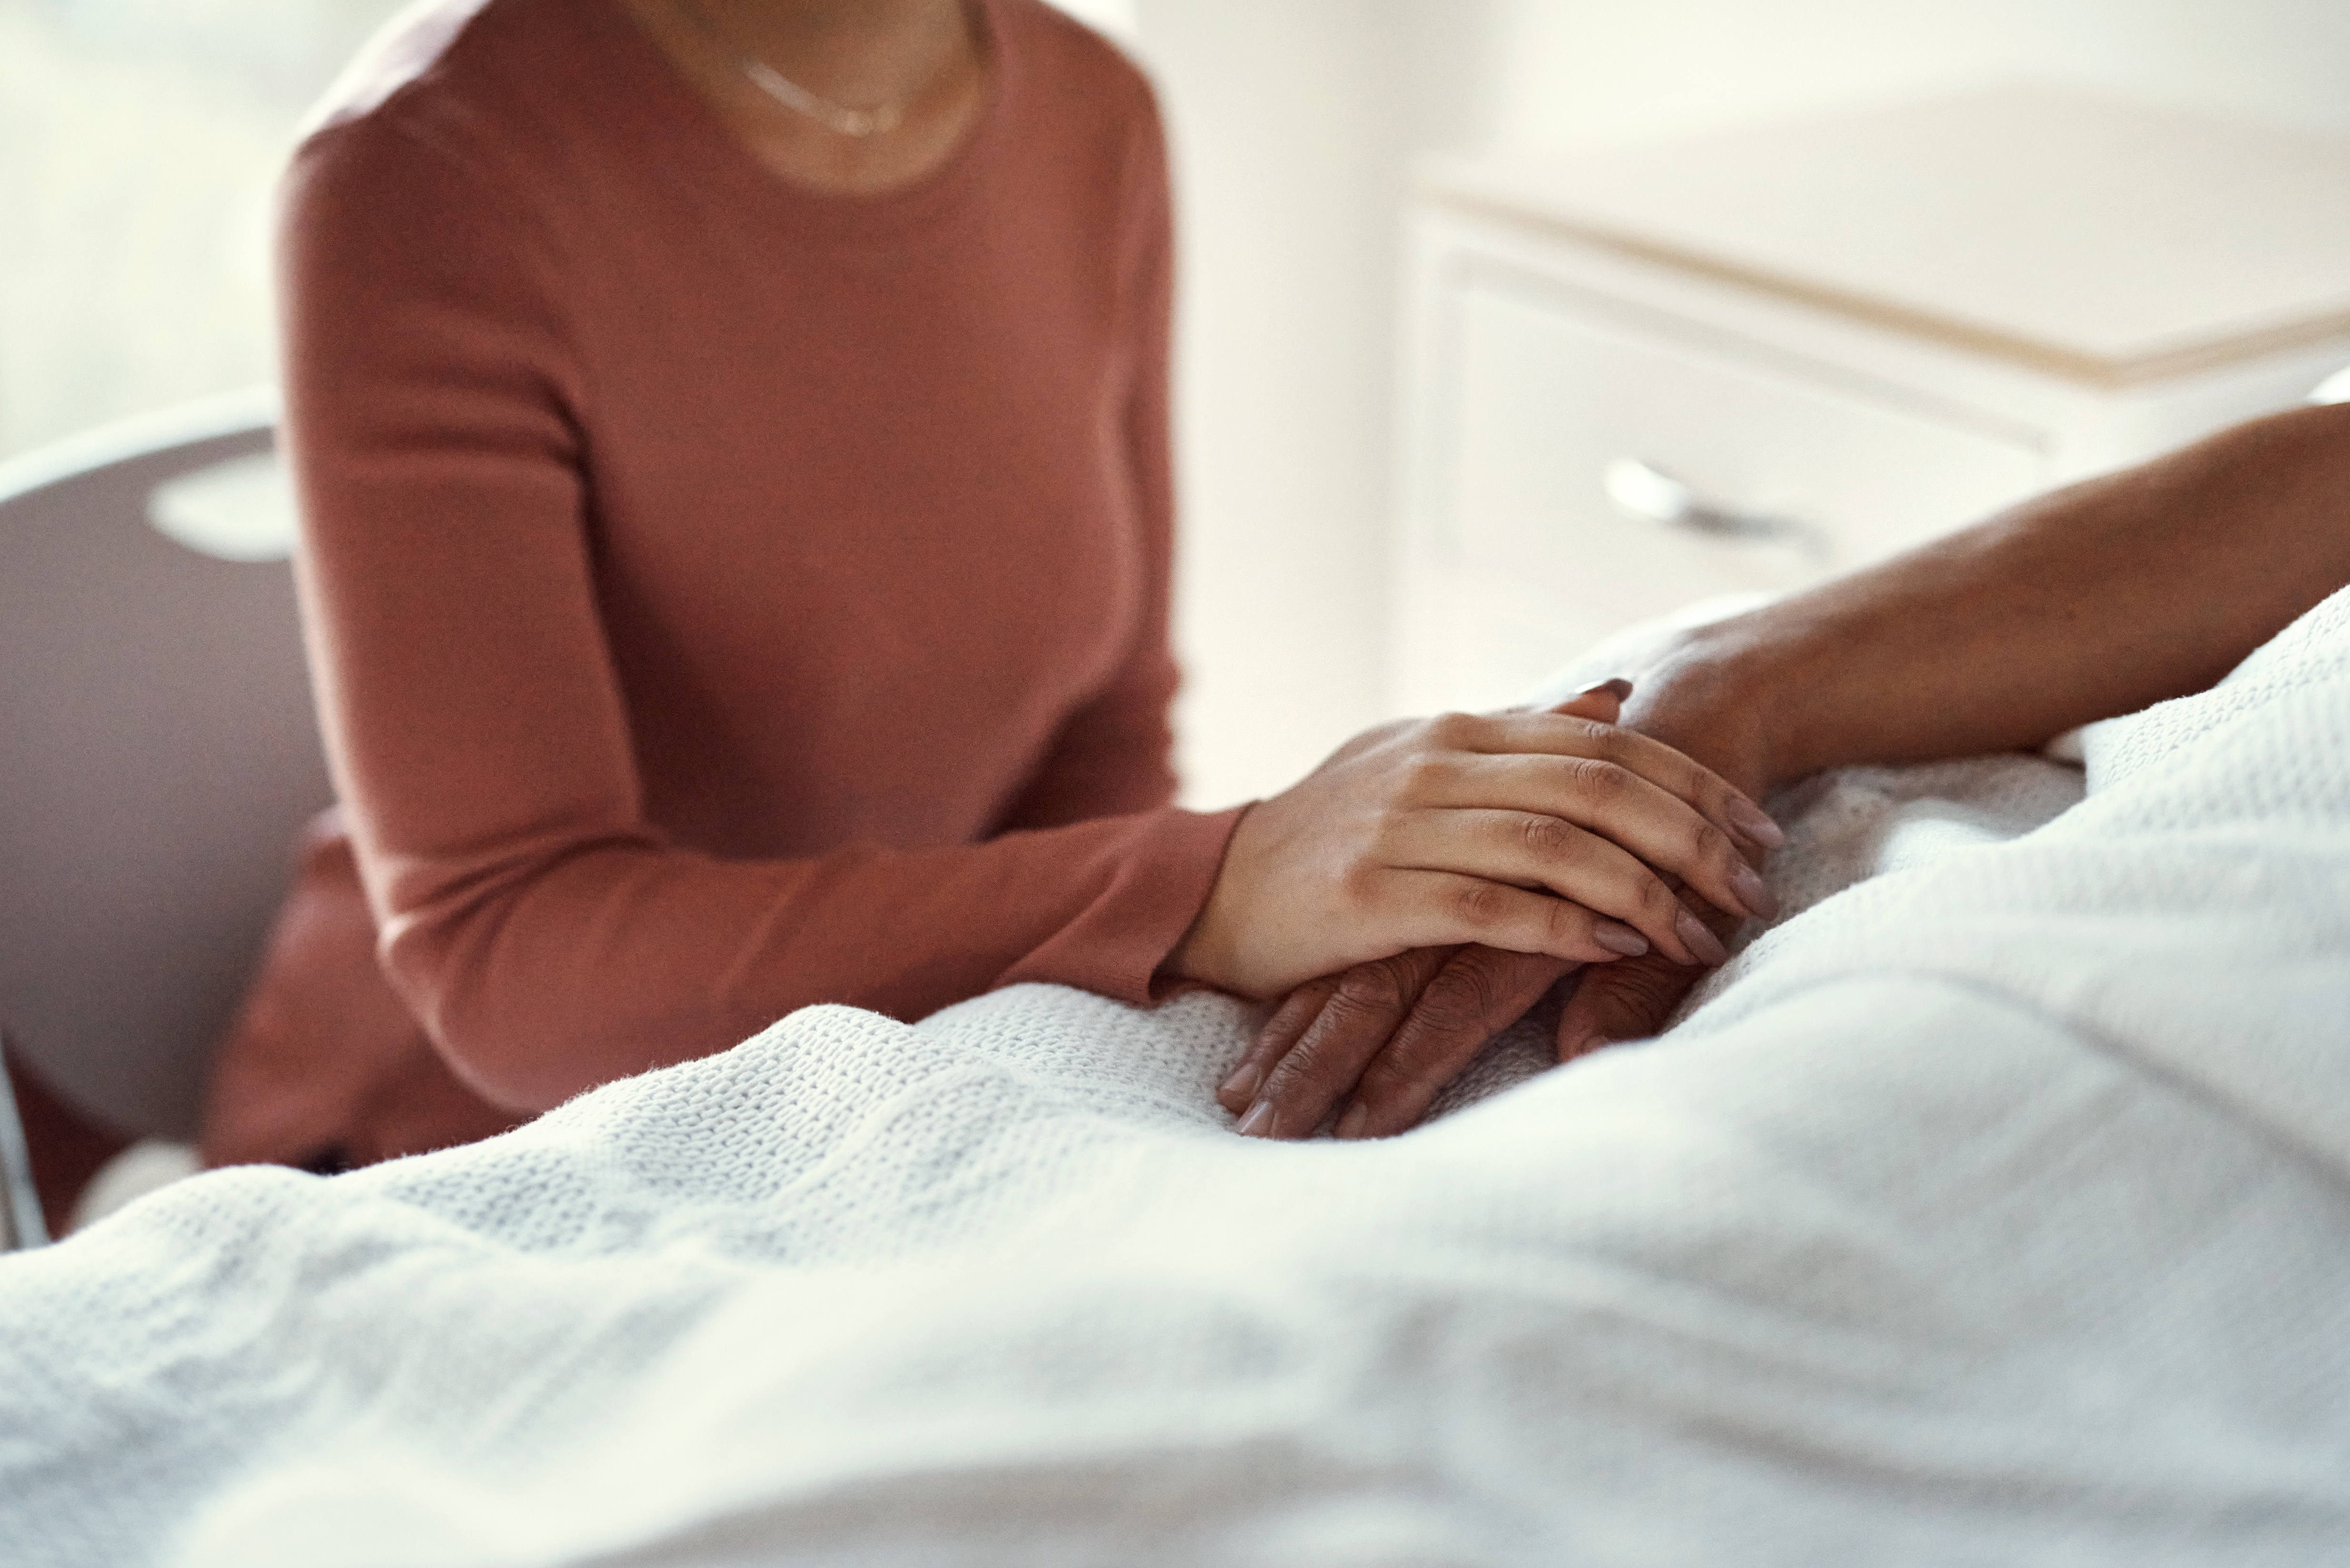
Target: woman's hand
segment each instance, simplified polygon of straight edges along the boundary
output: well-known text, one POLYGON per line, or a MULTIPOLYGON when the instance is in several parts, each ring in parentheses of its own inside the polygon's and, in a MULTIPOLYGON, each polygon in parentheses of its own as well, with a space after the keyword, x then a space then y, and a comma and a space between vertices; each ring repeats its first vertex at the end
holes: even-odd
POLYGON ((1564 962, 1601 962, 1653 952, 1679 965, 1721 962, 1724 950, 1664 877, 1678 877, 1711 902, 1744 912, 1766 912, 1771 898, 1742 852, 1778 832, 1746 795, 1670 746, 1613 725, 1619 693, 1597 687, 1557 711, 1403 722, 1359 736, 1293 789, 1256 806, 1242 820, 1203 912, 1169 961, 1172 972, 1256 998, 1281 994, 1309 980, 1412 949, 1474 942, 1564 962))
MULTIPOLYGON (((1294 991, 1263 1026, 1218 1095, 1250 1136, 1305 1137, 1339 1107, 1336 1130, 1341 1137, 1383 1137, 1408 1129, 1491 1037, 1514 1022, 1576 964, 1550 956, 1473 944, 1411 950, 1316 980, 1294 991)), ((1768 777, 1753 703, 1740 700, 1702 662, 1670 660, 1647 679, 1629 721, 1668 733, 1689 753, 1712 757, 1729 776, 1745 782, 1768 777)), ((1556 1036, 1559 1061, 1565 1061, 1609 1042, 1655 1033, 1697 978, 1692 970, 1653 954, 1587 969, 1562 1014, 1556 1036)), ((1693 907, 1717 936, 1726 936, 1744 917, 1694 899, 1693 907)), ((1598 718, 1617 718, 1614 703, 1595 704, 1596 688, 1563 709, 1598 718)), ((1779 836, 1775 827, 1752 835, 1746 856, 1755 865, 1779 836)))

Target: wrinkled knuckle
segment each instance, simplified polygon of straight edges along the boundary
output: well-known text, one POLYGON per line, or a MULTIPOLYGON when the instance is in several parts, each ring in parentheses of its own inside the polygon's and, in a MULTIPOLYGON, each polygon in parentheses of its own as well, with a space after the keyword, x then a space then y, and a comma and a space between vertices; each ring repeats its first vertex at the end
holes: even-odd
POLYGON ((1422 977, 1417 967, 1414 950, 1406 951, 1374 961, 1365 967, 1375 971, 1381 977, 1388 995, 1399 1003, 1409 1001, 1421 987, 1422 977))
POLYGON ((1449 972, 1430 986, 1414 1010, 1415 1039, 1429 1035, 1447 1036, 1479 1028, 1485 1015, 1487 991, 1482 977, 1472 973, 1457 975, 1449 972))
POLYGON ((1482 1022, 1491 1016, 1502 1001, 1501 977, 1492 967, 1480 962, 1460 965, 1451 972, 1447 994, 1467 1009, 1471 1017, 1482 1022))
POLYGON ((1693 851, 1700 862, 1726 868, 1732 861, 1740 859, 1735 846, 1728 835, 1713 824, 1701 819, 1694 833, 1693 851))
POLYGON ((1326 1069, 1326 1054, 1309 1039, 1294 1047, 1267 1076, 1259 1092, 1259 1098, 1278 1103, 1293 1098, 1302 1088, 1309 1087, 1319 1079, 1326 1069))
POLYGON ((1399 964, 1391 958, 1357 965, 1343 977, 1333 999, 1350 1012, 1399 1012, 1407 999, 1407 987, 1399 964))
POLYGON ((1648 968, 1632 976, 1631 991, 1638 999, 1652 1002, 1662 1001, 1678 992, 1683 982, 1679 977, 1661 968, 1648 968))
POLYGON ((1563 857, 1569 852, 1579 831, 1562 819, 1546 815, 1530 813, 1522 816, 1517 825, 1517 834, 1523 847, 1539 860, 1549 861, 1563 857))
POLYGON ((1629 786, 1630 775, 1617 763, 1603 758, 1583 758, 1575 763, 1575 776, 1577 786, 1586 795, 1602 801, 1611 800, 1621 795, 1629 786))
POLYGON ((1465 925, 1473 929, 1485 929, 1499 925, 1505 916, 1508 901, 1505 890, 1496 884, 1480 879, 1471 879, 1461 886, 1453 895, 1454 912, 1465 925))
MULTIPOLYGON (((1352 1032, 1378 1010, 1375 1004, 1367 1001, 1356 989, 1343 985, 1326 1002, 1308 1036, 1309 1041, 1316 1042, 1333 1033, 1345 1033, 1352 1032)), ((1308 1045, 1293 1047, 1293 1054, 1308 1045)))
POLYGON ((1608 966, 1607 1000, 1620 1016, 1635 1018, 1644 1024, 1661 1017, 1679 999, 1688 986, 1685 979, 1659 966, 1640 963, 1608 966))
POLYGON ((1439 1002, 1445 1036, 1471 1038, 1479 1044, 1513 1021, 1524 1006, 1513 971, 1499 966, 1477 966, 1462 970, 1452 980, 1439 1002))

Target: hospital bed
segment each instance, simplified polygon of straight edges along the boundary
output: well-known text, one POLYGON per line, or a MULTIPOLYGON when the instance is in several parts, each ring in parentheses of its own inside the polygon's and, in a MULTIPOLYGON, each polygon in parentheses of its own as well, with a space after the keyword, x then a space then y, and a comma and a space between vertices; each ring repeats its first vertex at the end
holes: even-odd
POLYGON ((1200 994, 1148 1012, 1054 987, 1014 987, 910 1025, 838 1007, 804 1011, 727 1054, 606 1086, 501 1139, 330 1179, 256 1167, 179 1183, 63 1244, 0 1262, 0 1533, 17 1563, 2335 1563, 2350 1559, 2350 589, 2314 608, 2212 691, 2088 729, 2075 763, 2024 755, 1822 775, 1770 803, 1792 836, 1769 873, 1787 909, 1697 992, 1668 1034, 1547 1072, 1538 1023, 1496 1041, 1420 1131, 1368 1146, 1238 1140, 1211 1093, 1251 1023, 1238 1002, 1200 994))

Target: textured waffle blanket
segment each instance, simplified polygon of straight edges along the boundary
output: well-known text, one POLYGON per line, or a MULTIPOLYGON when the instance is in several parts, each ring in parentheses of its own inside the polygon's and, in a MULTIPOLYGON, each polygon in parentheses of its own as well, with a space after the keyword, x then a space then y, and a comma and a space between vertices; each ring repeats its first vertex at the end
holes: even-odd
POLYGON ((2027 758, 1830 775, 1779 803, 1796 831, 1775 872, 1794 912, 1753 940, 1669 1036, 1542 1075, 1531 1030, 1497 1044, 1444 1118, 1387 1144, 1276 1147, 1237 1139, 1209 1097, 1248 1020, 1211 996, 1147 1012, 1043 987, 984 997, 911 1028, 841 1008, 803 1012, 725 1055, 609 1086, 495 1142, 328 1180, 253 1168, 181 1183, 63 1245, 0 1264, 0 1558, 35 1565, 895 1564, 2330 1564, 2350 1561, 2350 596, 2336 596, 2211 692, 2090 732, 2086 772, 2027 758))

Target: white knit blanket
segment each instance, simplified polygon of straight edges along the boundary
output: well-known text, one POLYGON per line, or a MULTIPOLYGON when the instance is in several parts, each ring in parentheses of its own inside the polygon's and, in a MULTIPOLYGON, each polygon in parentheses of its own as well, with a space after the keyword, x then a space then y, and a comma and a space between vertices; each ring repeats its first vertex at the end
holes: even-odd
MULTIPOLYGON (((1200 996, 1149 1013, 1045 987, 993 994, 911 1028, 837 1007, 801 1012, 726 1055, 615 1085, 494 1143, 330 1179, 256 1168, 183 1182, 58 1247, 0 1264, 0 1560, 37 1565, 907 1564, 2340 1564, 2350 1560, 2350 594, 2320 607, 2215 691, 2091 732, 2086 802, 2076 773, 2034 758, 1834 775, 1779 803, 1797 826, 1774 873, 1798 911, 1752 942, 1665 1041, 1604 1053, 1385 1144, 1278 1146, 1236 1139, 1210 1095, 1245 1027, 1234 1004, 1200 996)), ((1484 1089, 1526 1076, 1539 1044, 1521 1032, 1479 1064, 1484 1089)))

